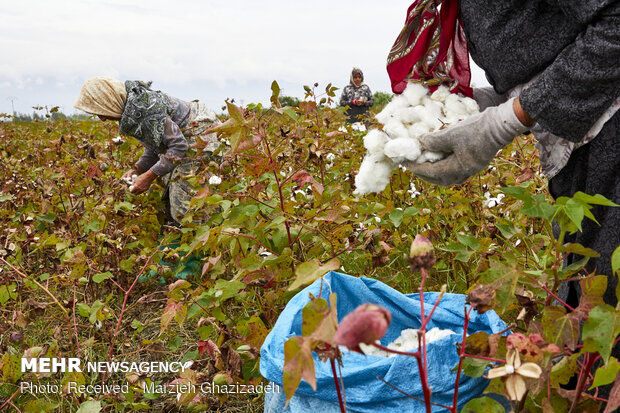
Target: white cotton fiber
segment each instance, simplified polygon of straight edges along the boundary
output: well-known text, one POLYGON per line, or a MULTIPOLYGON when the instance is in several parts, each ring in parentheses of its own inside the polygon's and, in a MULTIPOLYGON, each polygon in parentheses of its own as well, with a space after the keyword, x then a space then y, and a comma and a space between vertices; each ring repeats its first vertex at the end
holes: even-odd
POLYGON ((442 120, 443 116, 441 104, 431 100, 429 100, 424 104, 425 111, 422 112, 422 121, 432 130, 440 129, 443 124, 442 120))
POLYGON ((412 111, 412 107, 406 107, 408 108, 403 108, 396 112, 394 116, 398 119, 404 124, 410 124, 418 122, 421 120, 419 113, 413 110, 412 111))
POLYGON ((430 132, 430 128, 424 123, 420 122, 421 123, 415 123, 409 126, 408 129, 409 137, 412 138, 416 138, 416 139, 420 136, 429 132, 430 132))
POLYGON ((407 100, 404 96, 400 95, 399 96, 395 96, 386 106, 383 110, 382 112, 385 112, 389 114, 393 114, 397 112, 399 110, 408 106, 409 105, 407 100))
POLYGON ((388 183, 391 171, 401 162, 410 161, 418 163, 435 162, 444 158, 446 153, 422 151, 418 140, 420 136, 448 127, 478 112, 478 105, 473 99, 450 93, 448 87, 440 86, 431 96, 427 87, 417 83, 410 83, 402 94, 394 97, 390 103, 375 117, 383 126, 383 131, 370 130, 364 139, 364 145, 368 152, 355 179, 356 189, 354 193, 358 195, 370 192, 381 192, 388 183))
POLYGON ((385 159, 383 155, 366 155, 355 178, 355 183, 356 189, 353 193, 356 195, 361 195, 372 192, 381 192, 389 182, 390 175, 392 170, 395 166, 391 160, 385 159))
POLYGON ((384 125, 383 130, 386 133, 392 138, 405 137, 409 136, 407 129, 404 125, 400 120, 396 118, 392 118, 384 125))
POLYGON ((427 162, 435 162, 444 158, 445 156, 446 155, 441 152, 423 151, 420 156, 416 159, 416 163, 419 164, 427 162))
MULTIPOLYGON (((419 346, 418 329, 406 329, 401 331, 400 336, 386 346, 387 347, 392 350, 407 352, 414 352, 419 346)), ((427 345, 444 337, 456 334, 454 331, 447 329, 443 330, 435 327, 425 333, 425 342, 427 345)), ((393 357, 397 354, 385 351, 371 345, 362 344, 360 344, 360 348, 364 354, 385 357, 393 357)))
POLYGON ((389 112, 384 109, 379 113, 375 115, 375 119, 380 123, 382 124, 386 124, 394 115, 390 112, 389 112))
POLYGON ((364 138, 364 146, 370 154, 378 154, 382 155, 384 147, 386 143, 389 139, 387 134, 377 129, 373 129, 368 132, 364 138))
POLYGON ((396 163, 400 163, 406 160, 415 161, 420 156, 421 152, 420 146, 418 140, 406 137, 404 138, 399 138, 388 141, 385 145, 384 150, 385 155, 391 159, 396 163))
POLYGON ((428 89, 424 86, 420 84, 416 83, 410 83, 405 90, 401 95, 407 99, 409 106, 416 106, 422 104, 422 98, 428 94, 428 89))
POLYGON ((468 115, 468 109, 466 105, 459 99, 458 95, 450 94, 445 100, 444 104, 445 106, 445 114, 447 118, 455 117, 459 117, 461 115, 468 115))
POLYGON ((475 114, 479 112, 479 108, 478 104, 474 99, 466 97, 460 99, 467 108, 469 116, 475 114))
POLYGON ((446 98, 451 95, 450 91, 449 90, 446 86, 442 85, 440 85, 431 95, 431 99, 438 102, 445 102, 446 98))

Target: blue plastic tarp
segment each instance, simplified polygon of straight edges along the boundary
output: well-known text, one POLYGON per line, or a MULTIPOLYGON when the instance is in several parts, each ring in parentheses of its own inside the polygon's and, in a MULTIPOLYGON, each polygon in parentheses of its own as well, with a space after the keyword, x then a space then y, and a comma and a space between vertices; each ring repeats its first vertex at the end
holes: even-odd
MULTIPOLYGON (((337 312, 339 320, 363 303, 371 303, 383 306, 391 312, 392 320, 388 330, 381 342, 384 346, 393 341, 407 328, 419 328, 421 311, 419 294, 403 294, 379 281, 363 277, 358 278, 334 272, 330 272, 294 296, 287 305, 261 348, 260 370, 263 377, 281 386, 284 360, 284 344, 290 337, 301 335, 302 309, 310 300, 309 294, 327 299, 331 292, 337 293, 337 312)), ((341 372, 344 384, 348 412, 369 412, 395 413, 425 411, 424 404, 407 397, 379 380, 378 376, 407 393, 422 399, 423 395, 415 357, 401 356, 390 357, 370 356, 348 351, 343 351, 341 372)), ((465 307, 465 296, 460 294, 445 294, 429 322, 427 331, 434 327, 453 330, 457 335, 450 335, 427 345, 429 384, 432 390, 431 401, 448 406, 452 404, 456 371, 452 371, 459 361, 456 344, 462 341, 465 307)), ((317 388, 315 392, 303 379, 286 410, 284 410, 285 396, 283 391, 266 394, 265 412, 340 412, 331 367, 327 361, 322 363, 314 353, 317 388)), ((506 325, 495 312, 489 311, 481 315, 472 310, 468 334, 483 331, 491 334, 504 330, 506 325)), ((475 379, 461 374, 459 393, 459 409, 469 400, 479 396, 488 384, 488 380, 481 377, 475 379)), ((425 313, 429 314, 439 294, 432 292, 424 292, 425 313)), ((433 412, 447 411, 441 407, 433 406, 433 412)))

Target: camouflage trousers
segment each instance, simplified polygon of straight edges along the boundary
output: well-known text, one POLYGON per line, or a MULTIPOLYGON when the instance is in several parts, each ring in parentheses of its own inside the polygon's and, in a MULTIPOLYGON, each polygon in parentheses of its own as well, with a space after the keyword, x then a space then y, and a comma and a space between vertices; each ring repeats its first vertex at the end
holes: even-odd
MULTIPOLYGON (((202 103, 198 101, 191 101, 190 105, 189 126, 182 131, 190 146, 196 143, 196 137, 200 135, 200 140, 207 141, 207 145, 200 156, 189 156, 179 162, 173 170, 161 178, 165 187, 162 197, 165 203, 167 221, 172 221, 180 227, 182 218, 187 214, 191 200, 196 193, 195 188, 186 180, 195 175, 203 165, 213 161, 219 162, 219 156, 213 156, 213 152, 218 148, 220 144, 215 133, 203 135, 206 129, 214 125, 221 123, 217 118, 214 112, 210 110, 202 103)), ((189 153, 194 152, 191 148, 189 153)))

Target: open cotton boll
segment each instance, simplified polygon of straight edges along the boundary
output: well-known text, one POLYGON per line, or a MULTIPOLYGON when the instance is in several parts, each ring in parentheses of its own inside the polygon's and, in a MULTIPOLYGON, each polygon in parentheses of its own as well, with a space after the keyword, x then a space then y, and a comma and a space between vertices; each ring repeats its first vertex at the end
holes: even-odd
POLYGON ((388 135, 384 132, 377 129, 371 129, 364 138, 364 146, 370 154, 383 154, 384 147, 386 143, 389 139, 388 135))
POLYGON ((422 119, 420 116, 419 111, 414 110, 416 107, 409 107, 401 109, 395 113, 395 118, 400 119, 403 124, 410 124, 418 122, 422 119))
POLYGON ((473 99, 468 97, 466 97, 462 99, 462 103, 466 106, 468 115, 472 115, 475 114, 479 112, 479 106, 477 102, 473 99))
POLYGON ((410 138, 417 138, 422 135, 427 133, 430 132, 430 128, 424 123, 420 122, 421 123, 415 123, 409 126, 408 129, 408 133, 410 138))
POLYGON ((373 155, 367 155, 362 162, 358 173, 355 178, 355 184, 356 188, 353 194, 356 195, 361 195, 373 192, 381 192, 387 185, 394 165, 392 161, 381 156, 373 155))
POLYGON ((406 160, 414 161, 421 155, 421 151, 418 139, 404 138, 398 138, 388 141, 385 145, 384 150, 385 156, 389 157, 395 163, 400 163, 406 160))
POLYGON ((418 83, 409 83, 406 88, 401 95, 401 96, 405 97, 408 102, 409 106, 416 106, 422 103, 422 98, 428 94, 428 89, 424 86, 418 83))
POLYGON ((431 95, 431 99, 438 102, 444 102, 448 96, 452 95, 451 94, 449 90, 446 86, 442 85, 440 85, 431 95))
POLYGON ((385 124, 394 116, 391 112, 387 111, 385 109, 375 115, 375 119, 381 124, 385 124))
POLYGON ((447 118, 453 117, 457 117, 457 118, 461 115, 467 115, 469 111, 466 105, 464 104, 459 96, 455 94, 451 94, 445 99, 444 106, 444 110, 447 118))
POLYGON ((384 112, 391 115, 395 113, 399 110, 408 106, 409 106, 407 99, 403 96, 402 95, 398 95, 393 98, 386 106, 382 111, 382 113, 384 112))
POLYGON ((426 162, 435 162, 444 158, 445 156, 442 152, 424 151, 423 151, 419 157, 415 160, 417 164, 420 164, 426 162))
POLYGON ((388 134, 390 138, 409 137, 407 129, 401 121, 397 118, 392 118, 383 126, 383 131, 388 134))
POLYGON ((424 106, 425 110, 421 111, 422 117, 421 115, 422 120, 432 131, 440 128, 444 123, 440 120, 444 118, 443 117, 442 108, 440 104, 431 100, 427 100, 424 106))

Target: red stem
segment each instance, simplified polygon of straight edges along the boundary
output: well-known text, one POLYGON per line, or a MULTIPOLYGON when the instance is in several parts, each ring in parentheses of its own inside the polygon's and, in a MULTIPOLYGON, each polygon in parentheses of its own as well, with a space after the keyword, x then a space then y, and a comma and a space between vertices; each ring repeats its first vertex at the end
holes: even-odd
MULTIPOLYGON (((343 401, 340 386, 338 379, 338 375, 336 369, 335 361, 333 357, 330 357, 330 362, 332 370, 335 385, 337 394, 338 396, 339 404, 341 413, 346 413, 346 408, 343 401)), ((331 347, 329 344, 326 344, 327 351, 329 351, 331 347)))
POLYGON ((586 385, 586 377, 595 361, 594 357, 589 357, 591 356, 588 352, 585 356, 586 365, 580 371, 578 383, 576 388, 577 392, 575 398, 572 403, 569 413, 574 412, 580 399, 582 393, 586 385))
MULTIPOLYGON (((139 274, 135 278, 133 282, 129 288, 124 293, 124 297, 120 315, 119 315, 116 327, 114 332, 112 336, 112 340, 110 344, 110 348, 108 354, 107 361, 109 362, 111 359, 115 344, 115 341, 119 331, 123 317, 126 311, 127 302, 130 294, 133 289, 141 276, 150 263, 150 262, 153 257, 160 250, 156 250, 148 259, 139 274)), ((107 378, 107 372, 105 377, 104 375, 104 379, 107 378)))
POLYGON ((453 400, 453 404, 451 408, 451 413, 457 413, 458 401, 458 392, 461 374, 462 372, 462 366, 464 358, 465 352, 465 346, 468 328, 470 318, 470 314, 474 306, 471 306, 469 310, 465 310, 465 317, 463 335, 461 346, 460 354, 460 358, 457 370, 457 375, 455 383, 454 393, 453 400))

